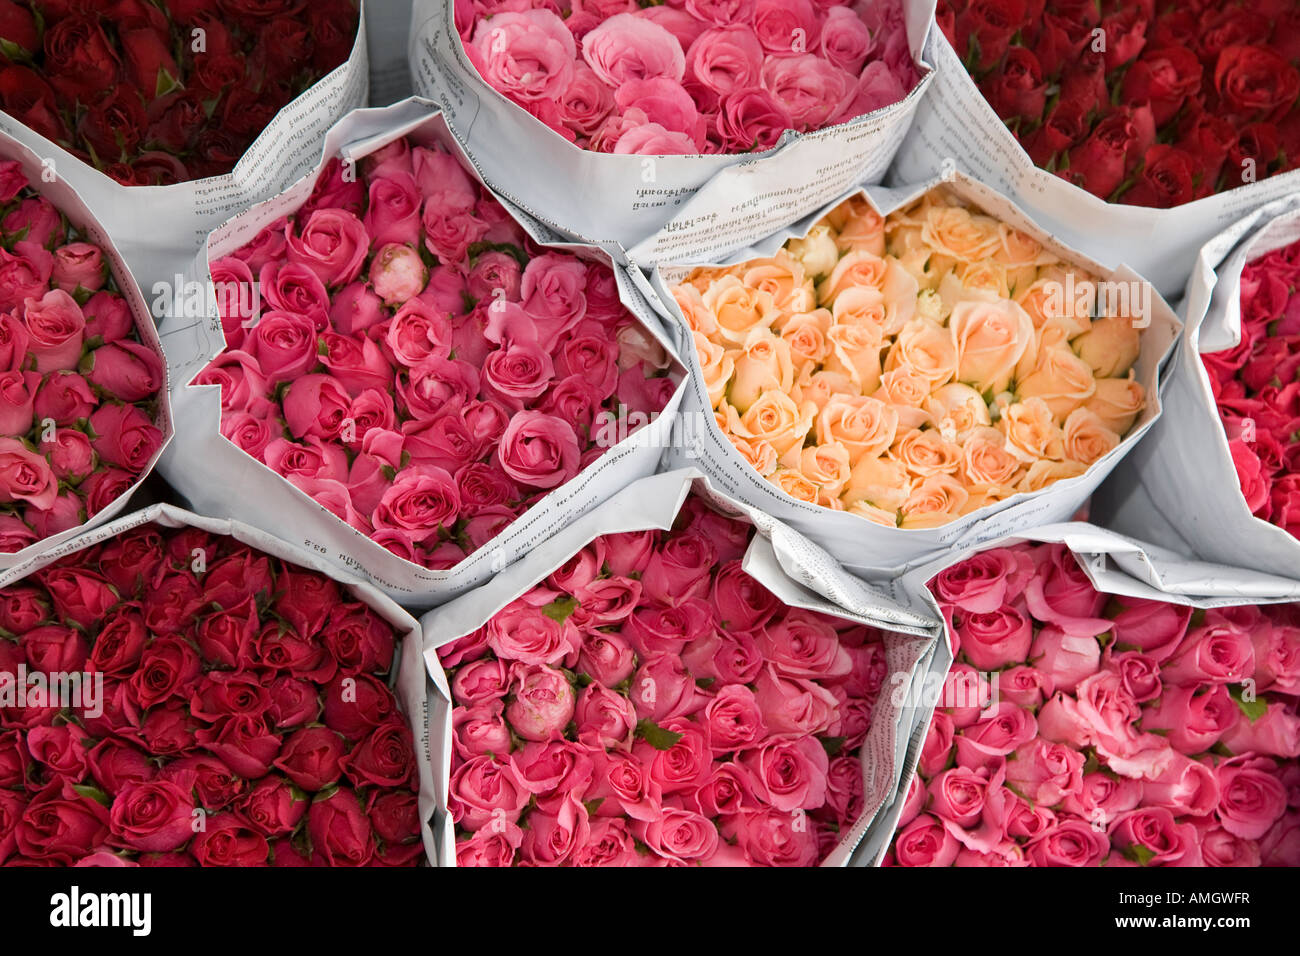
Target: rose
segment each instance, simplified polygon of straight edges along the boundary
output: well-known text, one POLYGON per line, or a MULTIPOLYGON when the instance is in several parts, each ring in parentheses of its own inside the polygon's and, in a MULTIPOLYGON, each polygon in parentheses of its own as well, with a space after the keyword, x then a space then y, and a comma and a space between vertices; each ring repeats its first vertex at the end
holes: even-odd
POLYGON ((938 818, 927 813, 919 816, 899 832, 894 843, 894 858, 899 866, 949 866, 956 858, 960 845, 938 818))
POLYGON ((415 760, 410 727, 401 719, 393 718, 382 723, 352 749, 341 761, 342 768, 355 785, 390 788, 407 785, 415 773, 415 760))
POLYGON ((1033 637, 1032 623, 1028 616, 1013 606, 1004 606, 994 611, 963 615, 956 630, 961 642, 961 651, 972 665, 982 670, 993 671, 1024 660, 1028 657, 1033 637))
POLYGON ((506 709, 506 718, 517 734, 527 740, 541 740, 560 739, 575 710, 575 700, 572 687, 562 673, 547 666, 520 664, 516 673, 515 696, 506 709))
POLYGON ((487 644, 501 659, 539 665, 556 665, 575 654, 581 646, 580 636, 573 624, 566 620, 562 622, 526 601, 518 600, 505 607, 486 624, 487 644))
POLYGON ((1285 812, 1287 801, 1285 789, 1274 775, 1275 765, 1269 758, 1242 756, 1223 762, 1215 770, 1220 796, 1217 809, 1218 818, 1226 831, 1243 839, 1260 839, 1285 812))
POLYGON ((1162 677, 1165 681, 1178 684, 1207 682, 1220 683, 1238 682, 1255 673, 1255 655, 1254 646, 1248 634, 1234 627, 1226 625, 1209 625, 1187 633, 1176 653, 1163 664, 1162 677))
POLYGON ((755 745, 766 736, 766 731, 761 710, 752 691, 740 684, 728 684, 720 689, 702 711, 703 721, 708 728, 709 747, 717 754, 741 750, 755 745))
POLYGON ((482 76, 491 86, 514 99, 526 102, 556 98, 571 82, 576 51, 573 36, 560 18, 548 9, 533 9, 520 12, 503 12, 477 24, 472 42, 465 47, 482 76))
POLYGON ((325 727, 304 727, 294 732, 280 745, 278 754, 271 764, 281 771, 300 788, 309 792, 321 791, 338 781, 341 770, 340 762, 345 752, 345 745, 340 735, 325 727))
POLYGON ((1143 728, 1148 731, 1165 730, 1169 744, 1180 752, 1194 754, 1206 751, 1239 722, 1240 712, 1229 696, 1225 685, 1202 685, 1191 683, 1180 685, 1167 685, 1155 705, 1143 710, 1143 728))
POLYGON ((500 760, 492 755, 481 755, 466 761, 451 774, 448 801, 448 809, 454 821, 464 829, 472 831, 494 826, 497 819, 507 823, 516 823, 523 808, 529 801, 531 795, 521 785, 511 764, 500 760))
POLYGON ((196 834, 190 846, 190 852, 201 866, 227 866, 238 867, 266 865, 270 848, 263 834, 246 826, 241 819, 230 813, 220 813, 207 816, 205 829, 196 834))
POLYGON ((578 701, 575 714, 578 738, 585 742, 591 740, 608 749, 630 746, 637 721, 635 710, 627 698, 598 683, 591 683, 583 692, 578 701))
POLYGON ((328 288, 343 287, 358 277, 371 243, 365 226, 353 213, 344 210, 324 208, 313 210, 298 234, 290 232, 286 240, 286 253, 290 262, 300 263, 313 271, 328 288))
POLYGON ((375 850, 373 831, 355 792, 342 787, 323 798, 318 796, 312 803, 308 811, 307 831, 311 839, 314 859, 318 859, 331 866, 362 866, 370 862, 375 850))
POLYGON ((266 777, 256 783, 242 798, 239 805, 239 813, 255 829, 267 837, 283 836, 292 833, 301 819, 307 814, 309 802, 307 798, 294 790, 288 782, 276 777, 266 777))
POLYGON ((680 82, 685 74, 685 57, 677 38, 661 25, 630 13, 619 13, 605 20, 582 38, 582 56, 598 78, 615 89, 630 81, 666 77, 680 82))
POLYGON ((455 481, 446 470, 435 466, 422 465, 405 468, 383 494, 372 518, 375 528, 392 530, 417 543, 426 544, 436 539, 441 528, 452 525, 460 507, 459 494, 455 481))
POLYGON ((582 644, 578 664, 579 673, 584 673, 595 681, 608 687, 616 686, 631 675, 635 668, 635 657, 630 646, 618 634, 602 632, 588 634, 582 644))
POLYGON ((27 450, 23 443, 12 438, 0 438, 0 502, 26 502, 38 509, 47 510, 52 508, 58 495, 58 481, 45 458, 27 450))
POLYGON ((990 302, 978 300, 964 300, 954 305, 948 324, 956 351, 956 379, 982 392, 990 390, 997 392, 1005 388, 1017 364, 1035 341, 1033 322, 1023 308, 1009 299, 990 302))
POLYGON ((373 257, 369 271, 369 278, 374 291, 388 306, 399 306, 418 295, 425 288, 428 278, 428 271, 415 249, 402 243, 390 243, 380 247, 373 257))
POLYGON ((1229 46, 1219 51, 1214 67, 1213 81, 1215 90, 1223 98, 1225 107, 1242 118, 1270 118, 1293 104, 1300 93, 1300 72, 1276 52, 1264 46, 1250 46, 1239 44, 1229 46))
POLYGON ((580 450, 574 430, 564 421, 537 411, 521 411, 513 417, 502 436, 497 449, 497 460, 506 474, 522 485, 549 490, 565 483, 578 473, 580 462, 580 450))
POLYGON ((1066 819, 1056 823, 1028 844, 1027 853, 1030 860, 1035 866, 1098 866, 1108 853, 1109 846, 1104 833, 1099 833, 1088 823, 1082 820, 1066 819))
POLYGON ((90 417, 90 427, 95 436, 91 445, 102 461, 133 471, 137 475, 141 473, 162 444, 162 433, 137 406, 110 403, 100 406, 90 417))
POLYGON ((68 293, 60 289, 52 289, 38 299, 34 297, 25 300, 23 318, 29 337, 29 348, 36 360, 36 370, 41 373, 75 368, 80 358, 84 339, 85 321, 84 315, 77 303, 68 293))
POLYGON ((756 796, 778 810, 814 809, 821 806, 826 800, 827 775, 829 767, 826 751, 819 742, 809 735, 793 740, 773 740, 747 750, 740 757, 740 763, 750 771, 756 796))
POLYGON ((85 373, 89 381, 112 397, 124 402, 139 402, 154 396, 162 386, 164 375, 163 365, 158 355, 153 349, 142 343, 124 340, 117 343, 104 345, 90 353, 90 367, 85 373))
POLYGON ((706 89, 719 96, 733 91, 757 86, 761 79, 761 70, 764 54, 758 38, 748 25, 732 24, 703 31, 691 45, 686 55, 688 75, 706 89))
POLYGON ((691 714, 702 707, 706 699, 697 688, 692 675, 673 652, 660 651, 645 656, 632 679, 628 694, 640 718, 660 723, 669 719, 691 714))
POLYGON ((165 781, 128 782, 115 794, 109 813, 109 828, 114 840, 125 847, 146 852, 165 852, 178 849, 186 844, 193 834, 192 825, 194 803, 190 793, 173 783, 165 781))
POLYGON ((76 793, 71 781, 55 779, 37 793, 22 811, 12 831, 18 852, 25 856, 50 861, 56 864, 69 865, 102 844, 109 834, 109 810, 95 801, 76 793))
POLYGON ((1024 797, 1036 803, 1052 806, 1071 794, 1079 792, 1082 786, 1083 755, 1069 747, 1038 738, 1015 751, 1015 758, 1007 762, 1007 781, 1024 797))
POLYGON ((218 720, 208 727, 201 727, 194 733, 197 743, 222 760, 238 775, 247 779, 255 779, 266 775, 281 749, 281 741, 269 731, 264 718, 245 716, 228 716, 218 720))
POLYGON ((1193 832, 1189 825, 1178 825, 1169 809, 1162 807, 1142 807, 1121 815, 1111 826, 1109 831, 1112 847, 1120 848, 1126 856, 1137 861, 1145 861, 1144 865, 1163 865, 1178 864, 1193 848, 1193 832))
POLYGON ((648 821, 635 821, 633 828, 640 840, 654 852, 667 859, 685 862, 702 860, 711 856, 720 847, 718 832, 712 821, 700 814, 684 809, 666 808, 659 818, 648 821))

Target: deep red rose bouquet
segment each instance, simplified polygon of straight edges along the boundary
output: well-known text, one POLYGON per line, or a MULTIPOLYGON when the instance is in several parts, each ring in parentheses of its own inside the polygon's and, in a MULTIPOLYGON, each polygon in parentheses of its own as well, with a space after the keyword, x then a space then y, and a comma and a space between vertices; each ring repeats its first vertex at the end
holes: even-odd
POLYGON ((438 657, 448 673, 454 706, 449 811, 456 825, 458 865, 625 866, 810 866, 824 858, 864 812, 864 769, 859 754, 888 673, 882 633, 851 621, 788 606, 743 570, 741 560, 755 531, 748 523, 719 514, 694 495, 687 499, 671 531, 652 530, 599 536, 532 589, 515 599, 474 632, 440 648, 438 657))
POLYGON ((1300 605, 1237 606, 1194 611, 1191 607, 1098 593, 1064 544, 1022 544, 983 552, 942 571, 929 585, 946 617, 956 659, 923 749, 888 863, 909 866, 1219 866, 1300 865, 1300 613, 1300 605))
POLYGON ((366 157, 354 168, 332 159, 307 202, 231 255, 210 264, 220 300, 226 347, 193 382, 221 386, 222 434, 341 519, 402 558, 437 571, 452 568, 503 531, 533 504, 568 481, 666 406, 678 384, 671 356, 623 304, 610 266, 533 243, 506 209, 444 149, 401 139, 366 157))
POLYGON ((1300 241, 1273 251, 1245 265, 1240 279, 1241 343, 1229 350, 1201 355, 1227 436, 1243 494, 1252 513, 1300 538, 1300 293, 1300 241))
POLYGON ((1300 154, 1300 69, 1300 9, 1288 0, 1159 2, 1147 0, 940 0, 937 22, 994 110, 1008 125, 1035 164, 1108 201, 1151 207, 1173 207, 1295 168, 1300 154))
POLYGON ((0 553, 14 553, 50 536, 77 527, 112 504, 136 483, 162 444, 159 402, 165 379, 164 363, 155 346, 142 341, 131 307, 116 286, 104 251, 71 226, 60 210, 30 185, 18 161, 0 161, 0 553))
POLYGON ((399 636, 390 622, 330 578, 250 548, 229 536, 153 522, 139 525, 42 568, 0 592, 0 862, 9 865, 413 865, 422 858, 412 731, 387 682, 399 636))
POLYGON ((125 185, 164 185, 228 173, 278 111, 349 57, 360 22, 358 0, 30 0, 0 0, 0 104, 8 114, 125 185))

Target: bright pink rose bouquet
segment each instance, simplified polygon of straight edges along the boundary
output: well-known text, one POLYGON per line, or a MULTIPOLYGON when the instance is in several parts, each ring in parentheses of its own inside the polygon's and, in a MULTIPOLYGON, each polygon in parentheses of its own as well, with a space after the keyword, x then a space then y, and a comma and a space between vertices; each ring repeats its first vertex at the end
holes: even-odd
POLYGON ((1273 251, 1246 265, 1241 274, 1241 341, 1234 349, 1201 355, 1217 402, 1242 492, 1252 513, 1300 539, 1300 293, 1300 241, 1273 251))
POLYGON ((770 149, 787 130, 810 132, 841 123, 901 101, 921 78, 910 52, 901 0, 668 0, 667 4, 627 0, 537 0, 455 0, 455 23, 470 61, 489 85, 577 146, 594 151, 628 154, 733 154, 770 149))
POLYGON ((221 386, 222 434, 341 519, 404 559, 435 570, 452 568, 623 438, 630 426, 659 414, 676 389, 669 354, 621 302, 615 275, 607 265, 536 245, 502 206, 442 146, 424 147, 403 138, 366 157, 357 168, 331 160, 307 203, 210 268, 221 306, 226 347, 191 383, 221 386))
POLYGON ((16 553, 50 536, 78 527, 124 495, 147 469, 163 442, 159 402, 165 379, 164 362, 154 346, 142 341, 131 306, 116 287, 105 252, 70 225, 59 209, 30 184, 19 161, 0 161, 0 553, 16 553))
POLYGON ((147 523, 48 565, 0 592, 0 863, 6 865, 193 866, 414 865, 422 856, 412 732, 388 685, 398 635, 390 622, 327 577, 198 528, 147 523))
POLYGON ((438 650, 452 690, 453 749, 448 806, 456 831, 459 865, 813 865, 823 858, 864 811, 864 770, 859 754, 887 673, 882 635, 862 625, 786 606, 740 567, 754 529, 690 497, 670 532, 652 530, 600 536, 475 631, 438 650))
POLYGON ((942 572, 929 584, 946 616, 956 659, 936 710, 888 862, 899 865, 1176 866, 1300 865, 1300 716, 1300 605, 1226 607, 1202 611, 1158 601, 1113 597, 1097 592, 1068 549, 1058 544, 1024 544, 983 552, 942 572))

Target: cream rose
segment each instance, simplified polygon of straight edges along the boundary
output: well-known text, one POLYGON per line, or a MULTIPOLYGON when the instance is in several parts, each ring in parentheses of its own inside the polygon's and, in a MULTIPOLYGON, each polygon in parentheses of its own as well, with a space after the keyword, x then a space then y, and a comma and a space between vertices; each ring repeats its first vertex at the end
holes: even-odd
POLYGON ((763 329, 756 329, 746 341, 744 348, 733 354, 734 372, 727 394, 729 402, 743 415, 763 393, 774 390, 789 394, 794 384, 794 367, 789 343, 763 329))
POLYGON ((1061 460, 1065 458, 1064 435, 1061 428, 1057 425, 1047 404, 1040 398, 1030 398, 1023 401, 1007 405, 1002 411, 996 426, 1006 437, 1008 451, 1029 465, 1040 459, 1061 460))
POLYGON ((759 475, 766 478, 775 472, 778 466, 778 457, 776 451, 769 442, 762 440, 752 442, 729 433, 728 438, 736 449, 749 465, 755 469, 759 475))
POLYGON ((805 372, 799 376, 793 389, 791 395, 797 404, 812 403, 819 412, 835 395, 858 395, 858 389, 847 375, 841 373, 822 370, 815 372, 805 372))
POLYGON ((993 302, 966 300, 955 305, 949 318, 949 325, 957 358, 956 379, 982 392, 1004 390, 1021 356, 1032 346, 1035 332, 1030 317, 1018 304, 1008 300, 993 302))
POLYGON ((821 444, 836 443, 847 449, 851 465, 865 456, 876 457, 888 450, 894 441, 898 426, 898 413, 896 409, 873 397, 846 395, 838 395, 832 397, 821 409, 816 421, 816 439, 821 444))
POLYGON ((974 429, 992 424, 987 404, 981 395, 969 386, 954 382, 944 386, 925 398, 923 408, 929 415, 935 426, 947 440, 963 444, 974 429))
POLYGON ((898 514, 896 510, 892 511, 877 507, 866 501, 857 501, 852 504, 845 506, 845 510, 849 513, 857 515, 882 526, 891 527, 898 527, 898 514))
POLYGON ((702 300, 706 308, 713 314, 717 325, 716 336, 728 345, 741 346, 755 328, 768 329, 779 314, 770 294, 747 286, 735 275, 724 275, 711 283, 702 300))
POLYGON ((985 215, 973 213, 961 206, 931 206, 927 212, 922 228, 922 237, 928 246, 937 253, 965 262, 973 262, 993 255, 1002 246, 998 220, 985 215))
POLYGON ((937 323, 923 318, 915 318, 903 328, 887 354, 885 371, 907 366, 928 382, 928 392, 938 388, 951 381, 957 367, 957 354, 952 334, 937 323))
POLYGON ((1089 466, 1109 453, 1120 444, 1121 437, 1105 425, 1097 415, 1085 408, 1078 408, 1070 414, 1065 423, 1064 430, 1064 458, 1089 466))
POLYGON ((1134 327, 1132 319, 1110 316, 1093 321, 1089 329, 1071 342, 1075 352, 1093 371, 1097 378, 1121 378, 1132 368, 1140 353, 1141 338, 1139 330, 1134 327))
POLYGON ((961 510, 960 515, 965 516, 985 507, 996 504, 1009 498, 1018 493, 1019 489, 1013 486, 999 485, 978 485, 968 487, 968 500, 961 510))
POLYGON ((936 428, 923 429, 913 429, 900 435, 890 450, 889 456, 903 464, 911 475, 924 478, 939 474, 955 474, 962 462, 962 447, 945 440, 936 428))
POLYGON ((828 442, 817 446, 805 447, 802 451, 798 470, 809 480, 817 484, 825 495, 837 498, 849 480, 851 471, 848 449, 838 442, 828 442))
POLYGON ((816 413, 816 405, 806 402, 798 406, 788 394, 777 391, 769 391, 758 398, 742 416, 733 408, 728 408, 728 432, 749 441, 768 441, 779 456, 783 456, 793 448, 800 446, 811 429, 816 413))
POLYGON ((1097 390, 1091 368, 1064 345, 1040 349, 1034 371, 1017 383, 1016 392, 1021 400, 1035 396, 1046 402, 1057 422, 1062 423, 1073 410, 1083 405, 1097 390))
POLYGON ((1010 486, 1015 484, 1024 466, 1023 462, 1007 450, 1005 435, 995 428, 983 427, 973 431, 961 448, 961 460, 958 474, 967 486, 1010 486))
POLYGON ((848 288, 837 296, 831 311, 836 325, 867 325, 879 330, 883 336, 888 316, 884 295, 881 290, 867 286, 848 288))
POLYGON ((887 511, 896 513, 906 499, 914 482, 900 462, 885 458, 864 457, 853 465, 848 483, 842 493, 841 498, 847 509, 852 510, 853 505, 864 502, 887 511))
POLYGON ((692 284, 680 284, 673 287, 672 294, 690 329, 711 338, 717 333, 717 320, 713 313, 704 303, 701 291, 692 284))
POLYGON ((792 498, 812 504, 818 504, 821 492, 819 486, 807 478, 798 470, 787 468, 780 468, 769 477, 770 481, 792 498))
POLYGON ((961 514, 970 497, 966 489, 952 476, 945 474, 936 474, 923 480, 916 485, 902 505, 900 527, 914 529, 938 527, 950 522, 961 514))
POLYGON ((825 360, 830 348, 826 335, 833 323, 832 315, 828 310, 818 309, 813 311, 793 314, 780 325, 780 337, 788 343, 797 376, 814 371, 825 360))
POLYGON ((1018 492, 1037 492, 1059 481, 1079 476, 1087 472, 1087 466, 1075 461, 1053 461, 1044 459, 1031 464, 1018 484, 1018 492))
POLYGON ((842 257, 830 274, 819 283, 816 290, 819 305, 832 305, 837 296, 849 288, 865 286, 880 290, 883 286, 887 270, 887 265, 884 259, 870 252, 854 250, 849 252, 842 257))
POLYGON ((885 220, 865 198, 859 195, 851 198, 840 204, 832 215, 832 224, 837 231, 835 238, 837 246, 844 252, 862 251, 877 256, 883 256, 885 247, 885 220))
POLYGON ((1053 275, 1046 278, 1039 278, 1018 292, 1015 299, 1030 316, 1035 328, 1043 332, 1052 328, 1060 329, 1066 340, 1071 339, 1088 330, 1091 321, 1090 313, 1077 308, 1075 300, 1063 298, 1060 289, 1061 279, 1053 275))
POLYGON ((815 307, 812 283, 806 278, 803 266, 783 249, 768 259, 755 260, 746 264, 740 279, 748 287, 767 294, 780 312, 805 312, 815 307))
POLYGON ((694 332, 693 337, 699 363, 701 368, 711 407, 716 408, 725 398, 730 381, 734 372, 734 361, 722 346, 711 341, 700 332, 694 332))
POLYGON ((829 274, 839 260, 840 252, 829 224, 822 222, 813 226, 805 238, 789 240, 786 247, 789 253, 803 268, 806 275, 815 278, 829 274))
POLYGON ((899 418, 899 427, 905 430, 916 428, 932 422, 930 416, 922 407, 931 390, 927 378, 918 374, 909 366, 900 366, 881 375, 879 388, 870 395, 896 408, 899 418))
POLYGON ((1131 372, 1129 378, 1104 378, 1096 380, 1096 391, 1083 406, 1096 415, 1103 425, 1121 436, 1128 432, 1145 406, 1145 392, 1143 386, 1131 377, 1131 372))
POLYGON ((880 383, 881 373, 880 355, 883 339, 879 326, 865 325, 833 325, 826 335, 831 346, 824 365, 825 370, 843 374, 851 380, 857 393, 868 394, 874 391, 880 383))

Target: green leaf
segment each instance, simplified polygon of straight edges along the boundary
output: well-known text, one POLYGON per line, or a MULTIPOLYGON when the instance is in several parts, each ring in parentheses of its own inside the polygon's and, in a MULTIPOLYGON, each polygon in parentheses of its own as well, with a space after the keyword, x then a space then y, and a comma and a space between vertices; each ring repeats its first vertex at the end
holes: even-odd
POLYGON ((172 76, 166 68, 160 68, 156 80, 155 98, 160 98, 181 87, 181 83, 177 78, 172 76))
POLYGON ((71 788, 81 797, 92 800, 99 803, 104 806, 110 806, 111 800, 107 793, 100 789, 91 785, 77 784, 71 788))
POLYGON ((1267 713, 1268 707, 1267 701, 1256 696, 1253 700, 1248 701, 1244 700, 1244 687, 1239 684, 1229 685, 1229 694, 1242 712, 1252 724, 1267 713))
POLYGON ((604 796, 590 801, 584 801, 584 806, 588 812, 589 815, 595 815, 604 801, 604 796))
POLYGON ((558 623, 563 624, 572 614, 578 606, 578 601, 573 597, 557 599, 541 609, 545 615, 558 623))
POLYGON ((492 251, 501 252, 509 255, 516 259, 521 268, 526 268, 529 260, 525 251, 516 245, 508 243, 496 243, 483 241, 471 244, 468 248, 468 255, 472 261, 485 252, 492 251))
POLYGON ((837 737, 825 737, 819 738, 821 744, 829 757, 834 757, 838 755, 842 749, 846 741, 846 737, 841 736, 837 737))
POLYGON ((4 37, 0 37, 0 51, 8 60, 18 63, 27 63, 31 62, 31 54, 23 47, 17 43, 4 37))
POLYGON ((637 737, 643 739, 657 750, 665 751, 671 749, 681 738, 683 734, 670 731, 660 727, 649 719, 641 719, 637 724, 635 733, 637 737))
POLYGON ((1192 615, 1189 624, 1189 630, 1195 629, 1200 627, 1204 624, 1207 614, 1205 609, 1196 609, 1192 615))
POLYGON ((1155 856, 1155 852, 1146 847, 1136 844, 1131 844, 1123 848, 1122 853, 1128 859, 1142 866, 1147 866, 1155 856))

